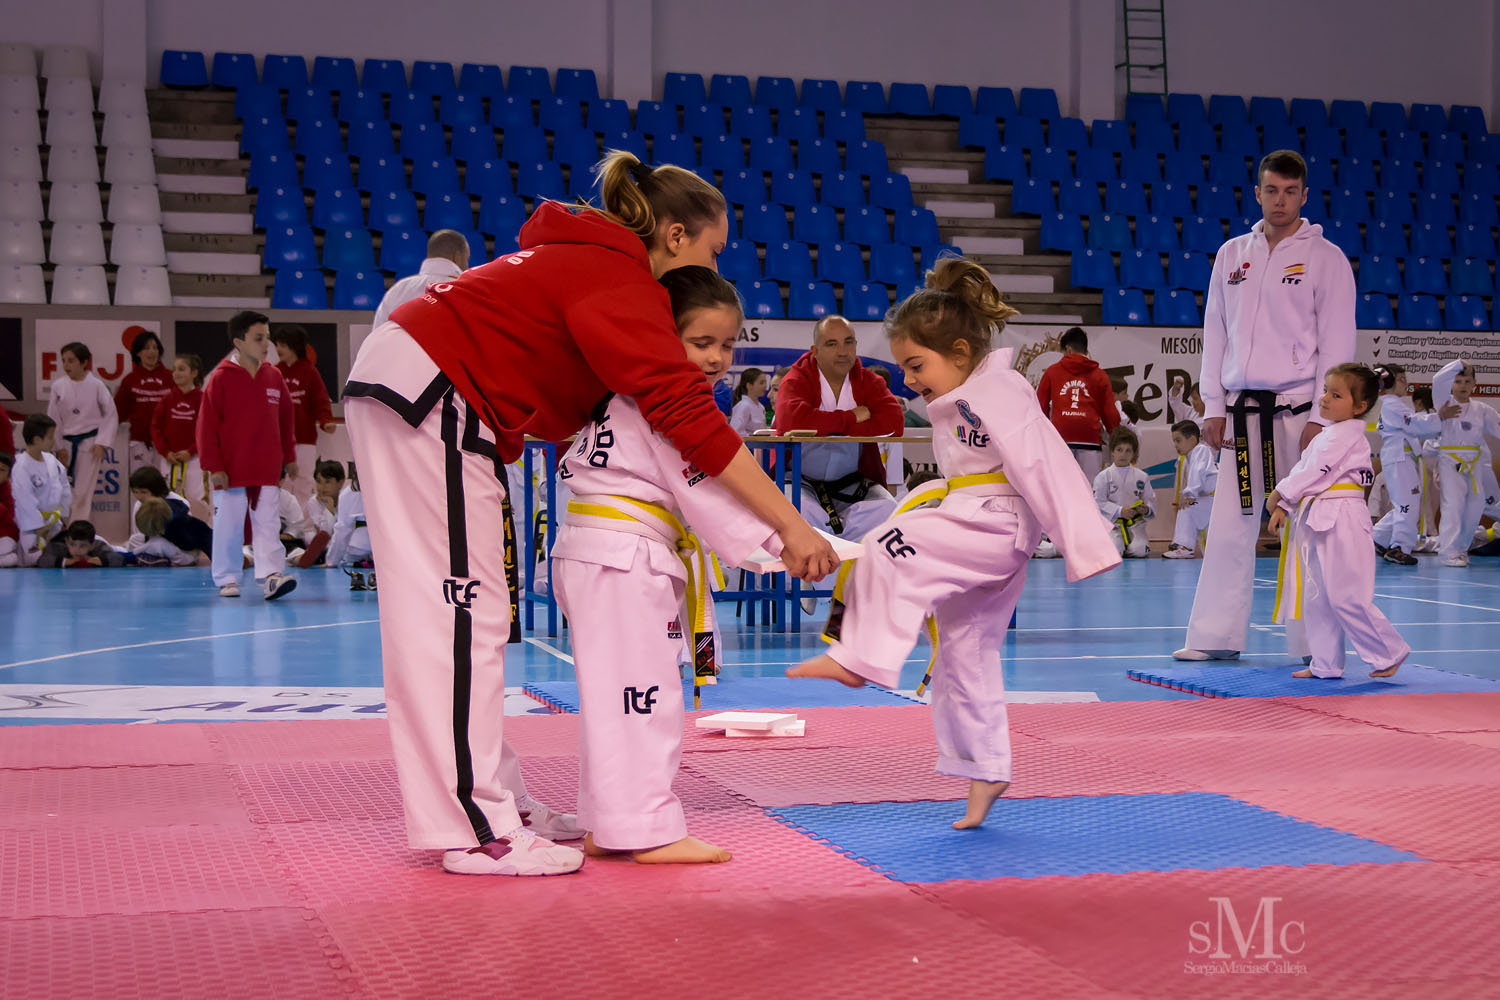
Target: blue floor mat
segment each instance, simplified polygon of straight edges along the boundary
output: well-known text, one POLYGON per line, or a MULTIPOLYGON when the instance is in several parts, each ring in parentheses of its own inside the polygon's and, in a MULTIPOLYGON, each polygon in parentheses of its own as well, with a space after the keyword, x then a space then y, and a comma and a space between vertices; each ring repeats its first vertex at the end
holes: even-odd
POLYGON ((1346 833, 1298 820, 1217 793, 1186 793, 999 800, 981 829, 956 831, 949 825, 965 811, 963 801, 793 806, 768 811, 769 815, 900 882, 937 882, 955 879, 1031 878, 1048 876, 1284 865, 1387 863, 1424 860, 1419 856, 1346 833))
POLYGON ((1422 666, 1406 665, 1392 678, 1370 679, 1367 667, 1357 661, 1346 667, 1345 677, 1338 679, 1304 679, 1291 677, 1295 667, 1252 667, 1227 662, 1209 666, 1177 666, 1154 669, 1131 669, 1126 672, 1130 679, 1208 697, 1232 698, 1237 697, 1264 698, 1372 694, 1404 694, 1500 691, 1500 683, 1489 679, 1422 666))
MULTIPOLYGON (((749 710, 828 707, 906 705, 921 704, 912 699, 874 686, 852 689, 833 682, 802 680, 783 677, 732 677, 720 679, 720 683, 702 688, 701 710, 749 710)), ((526 693, 562 712, 573 713, 579 712, 579 696, 577 683, 565 681, 529 682, 523 686, 526 693)), ((685 704, 692 709, 692 694, 690 684, 684 680, 683 687, 685 704)))

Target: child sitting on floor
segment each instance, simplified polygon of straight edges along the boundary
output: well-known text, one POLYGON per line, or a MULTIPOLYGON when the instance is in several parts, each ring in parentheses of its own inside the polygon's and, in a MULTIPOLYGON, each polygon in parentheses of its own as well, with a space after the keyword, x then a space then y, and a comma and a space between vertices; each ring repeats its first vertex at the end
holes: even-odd
MULTIPOLYGON (((133 504, 131 517, 134 522, 144 501, 154 498, 164 500, 171 516, 160 534, 163 540, 186 554, 200 553, 206 557, 212 551, 212 530, 208 523, 192 515, 188 501, 184 496, 169 490, 165 477, 159 470, 151 467, 143 467, 132 472, 129 482, 133 504)), ((138 532, 127 543, 128 547, 144 543, 148 537, 138 532)), ((195 557, 191 562, 181 564, 190 566, 198 561, 195 557)))
POLYGON ((1099 471, 1093 482, 1094 497, 1100 511, 1114 526, 1110 534, 1118 552, 1128 558, 1143 558, 1150 554, 1145 522, 1155 516, 1155 495, 1146 473, 1134 465, 1138 455, 1139 441, 1135 432, 1121 425, 1110 433, 1109 446, 1112 463, 1099 471))
POLYGON ((64 568, 119 567, 124 565, 124 556, 103 540, 98 538, 93 524, 86 520, 75 520, 48 544, 37 563, 38 568, 64 568))
POLYGON ((156 496, 149 496, 137 503, 134 516, 136 531, 127 544, 128 551, 136 556, 137 564, 144 566, 192 566, 198 563, 198 554, 185 552, 165 537, 165 532, 173 517, 173 511, 167 500, 156 496))
POLYGON ((365 514, 363 495, 359 492, 357 479, 351 477, 351 481, 339 494, 336 507, 335 526, 326 553, 326 566, 346 569, 350 576, 350 591, 376 590, 376 575, 372 567, 367 574, 360 567, 369 567, 372 551, 365 514))
POLYGON ((1318 406, 1325 425, 1267 499, 1272 533, 1286 525, 1276 597, 1277 623, 1305 618, 1307 639, 1312 656, 1310 666, 1292 675, 1301 678, 1338 678, 1343 676, 1346 635, 1360 657, 1372 666, 1370 677, 1393 676, 1411 650, 1374 603, 1375 553, 1363 489, 1373 481, 1371 451, 1365 429, 1365 416, 1379 395, 1379 376, 1363 365, 1345 363, 1329 370, 1318 406))

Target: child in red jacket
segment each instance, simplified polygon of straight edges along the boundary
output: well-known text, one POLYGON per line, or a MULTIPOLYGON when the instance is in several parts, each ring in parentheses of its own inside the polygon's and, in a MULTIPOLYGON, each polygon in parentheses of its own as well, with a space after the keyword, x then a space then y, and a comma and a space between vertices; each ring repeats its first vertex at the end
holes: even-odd
POLYGON ((304 507, 313 494, 312 476, 317 457, 318 430, 331 434, 336 428, 332 415, 330 399, 324 382, 308 354, 306 331, 299 325, 279 326, 271 337, 279 359, 277 367, 286 382, 293 403, 297 474, 287 480, 287 489, 296 496, 299 508, 304 507))
POLYGON ((196 354, 180 354, 174 360, 172 368, 172 386, 153 412, 151 423, 151 439, 160 461, 159 470, 166 478, 170 490, 184 497, 194 509, 194 514, 206 519, 211 508, 207 501, 203 471, 197 453, 196 428, 203 397, 202 361, 196 354))
POLYGON ((161 363, 163 351, 161 341, 153 331, 143 331, 135 336, 130 347, 133 367, 121 380, 114 398, 119 421, 129 424, 128 445, 129 467, 127 474, 138 468, 159 465, 159 453, 154 449, 151 434, 151 422, 157 404, 167 396, 172 384, 171 374, 161 363))
POLYGON ((284 574, 286 553, 279 540, 278 483, 284 470, 290 475, 296 475, 292 403, 284 378, 274 365, 265 363, 270 347, 269 318, 254 311, 243 311, 232 316, 228 325, 234 352, 216 367, 206 384, 197 425, 197 444, 202 469, 209 474, 214 506, 212 575, 222 597, 238 597, 246 511, 250 512, 256 579, 264 581, 264 599, 273 600, 295 589, 296 580, 284 574))

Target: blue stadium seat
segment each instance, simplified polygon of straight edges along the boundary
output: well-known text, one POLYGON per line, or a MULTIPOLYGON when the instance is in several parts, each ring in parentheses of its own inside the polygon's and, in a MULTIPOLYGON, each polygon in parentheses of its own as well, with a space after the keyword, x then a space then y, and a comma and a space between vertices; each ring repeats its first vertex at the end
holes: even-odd
POLYGON ((360 85, 365 89, 393 95, 409 90, 404 64, 400 60, 367 59, 363 62, 360 85))
POLYGON ((1448 121, 1449 130, 1472 136, 1484 135, 1488 132, 1483 108, 1476 106, 1454 105, 1450 110, 1448 121))
POLYGON ((1021 148, 997 143, 986 148, 982 169, 985 180, 1000 180, 1016 182, 1028 176, 1025 156, 1021 148))
MULTIPOLYGON (((1075 252, 1085 248, 1085 238, 1081 218, 1067 213, 1051 212, 1042 215, 1039 235, 1040 247, 1044 250, 1075 252)), ((1107 255, 1109 251, 1099 251, 1107 255)))
POLYGON ((304 188, 317 191, 327 188, 353 188, 353 178, 348 158, 342 154, 330 154, 306 160, 303 169, 302 184, 304 188))
POLYGON ((817 140, 822 138, 817 112, 800 108, 794 108, 790 110, 784 110, 777 113, 777 134, 791 141, 799 143, 799 149, 802 142, 817 140))
POLYGON ((1226 128, 1249 124, 1248 112, 1244 98, 1234 95, 1223 95, 1217 94, 1210 97, 1208 105, 1208 120, 1212 123, 1226 128))
POLYGON ((596 74, 592 69, 562 68, 557 71, 555 96, 581 102, 592 102, 599 100, 599 93, 596 74))
POLYGON ((844 143, 861 141, 866 137, 863 116, 856 112, 840 109, 824 113, 822 137, 826 139, 844 143))
POLYGON ((286 116, 289 120, 334 119, 331 91, 314 86, 289 92, 287 100, 286 116))
POLYGON ((410 228, 406 229, 392 229, 382 232, 379 267, 383 271, 401 276, 415 273, 424 259, 427 237, 420 229, 410 228))
POLYGON ((314 59, 310 81, 311 86, 328 91, 343 93, 359 89, 355 63, 352 58, 319 56, 314 59))
POLYGON ((1449 193, 1423 192, 1416 195, 1416 218, 1421 222, 1444 226, 1456 225, 1458 220, 1453 198, 1449 193))
POLYGON ((298 122, 293 147, 294 152, 305 157, 343 152, 343 144, 340 125, 332 119, 308 119, 298 122))
POLYGON ((372 194, 394 190, 406 190, 407 186, 405 164, 400 158, 393 156, 388 157, 365 157, 360 160, 357 187, 361 190, 372 194))
POLYGON ((729 134, 738 138, 753 141, 765 139, 773 135, 772 113, 767 109, 754 105, 743 105, 731 108, 729 134))
POLYGON ((825 205, 803 203, 798 205, 794 211, 792 234, 793 239, 811 245, 837 244, 841 239, 835 210, 825 205))
POLYGON ((282 108, 280 92, 275 86, 268 84, 246 85, 237 91, 234 104, 235 116, 243 120, 262 117, 282 118, 282 108))
POLYGON ((767 200, 765 174, 759 170, 741 169, 726 172, 720 185, 721 191, 728 202, 749 208, 766 204, 767 200))
POLYGON ((977 89, 975 100, 975 113, 997 118, 1008 118, 1020 114, 1014 95, 1010 88, 982 86, 977 89))
POLYGON ((286 122, 277 115, 267 115, 246 120, 242 127, 240 150, 252 158, 273 153, 290 153, 286 122))
POLYGON ((163 86, 174 88, 200 88, 208 86, 210 81, 205 57, 202 52, 178 50, 166 50, 162 53, 160 69, 160 80, 163 86))
MULTIPOLYGON (((573 132, 563 133, 556 136, 553 145, 553 160, 561 165, 587 172, 600 160, 598 138, 592 131, 580 130, 573 132)), ((457 159, 457 139, 455 135, 454 150, 457 159)), ((672 159, 662 160, 656 162, 680 162, 672 159)), ((658 140, 658 151, 665 137, 658 140)), ((690 139, 687 147, 692 148, 690 139)))
POLYGON ((1369 125, 1378 131, 1388 135, 1405 129, 1407 122, 1407 114, 1405 109, 1401 104, 1394 102, 1372 102, 1369 111, 1369 125))
POLYGON ((1154 295, 1152 309, 1152 322, 1159 326, 1172 326, 1195 327, 1202 325, 1202 316, 1194 291, 1174 288, 1169 290, 1157 290, 1154 295))
POLYGON ((1209 162, 1209 183, 1238 187, 1255 183, 1255 172, 1244 154, 1235 152, 1210 153, 1209 162))
POLYGON ((941 258, 962 256, 962 249, 958 245, 942 243, 918 248, 920 260, 918 283, 917 287, 921 287, 922 277, 936 266, 937 261, 941 258))
POLYGON ((1368 222, 1370 218, 1369 197, 1364 189, 1339 188, 1330 193, 1330 217, 1350 222, 1368 222))
POLYGON ((501 151, 502 158, 509 162, 519 165, 542 161, 548 159, 548 147, 545 135, 539 127, 514 127, 504 130, 501 151))
POLYGON ((779 284, 773 281, 752 281, 739 284, 737 288, 743 298, 747 318, 784 318, 785 314, 779 284))
POLYGON ((369 213, 369 224, 372 229, 384 231, 414 229, 419 227, 419 215, 414 196, 404 186, 398 189, 390 189, 371 194, 371 203, 369 213))
POLYGON ((652 136, 662 134, 675 134, 680 132, 679 116, 676 107, 659 102, 643 101, 637 105, 635 118, 636 130, 645 135, 652 136))
POLYGON ((724 135, 702 140, 701 162, 704 167, 726 173, 743 169, 745 165, 745 154, 743 142, 736 137, 724 135))
POLYGON ((786 139, 776 136, 768 136, 760 140, 749 143, 749 164, 751 168, 771 172, 781 172, 794 170, 795 164, 790 144, 786 139))
MULTIPOLYGON (((493 128, 485 123, 454 127, 452 135, 451 154, 456 161, 467 163, 497 159, 499 155, 493 128)), ((592 133, 581 133, 586 136, 592 146, 593 138, 592 133)))
POLYGON ((1132 92, 1126 94, 1125 113, 1127 121, 1167 120, 1162 96, 1154 93, 1132 92))
POLYGON ((1448 114, 1442 105, 1427 103, 1412 103, 1406 124, 1410 130, 1430 135, 1445 130, 1448 114))
POLYGON ((554 97, 540 101, 538 121, 544 131, 555 133, 579 130, 583 128, 582 103, 574 99, 562 97, 554 97))
POLYGON ((1347 130, 1344 134, 1344 148, 1347 156, 1373 161, 1379 161, 1385 157, 1385 144, 1378 131, 1368 128, 1347 130))
POLYGON ((1102 183, 1113 182, 1118 176, 1114 153, 1108 149, 1089 147, 1078 151, 1075 155, 1074 173, 1077 178, 1102 183))
POLYGON ((880 283, 858 283, 844 285, 842 313, 845 317, 853 321, 882 321, 890 306, 890 295, 888 287, 880 283))
POLYGON ((652 157, 650 161, 653 165, 672 164, 685 167, 690 169, 698 164, 698 157, 696 143, 692 136, 673 133, 671 134, 658 134, 652 144, 652 157))
POLYGON ((870 177, 870 204, 877 207, 897 211, 903 211, 913 207, 913 197, 909 179, 906 175, 897 173, 888 173, 883 175, 870 177))
POLYGON ((1120 173, 1121 178, 1138 183, 1150 184, 1162 182, 1162 176, 1158 152, 1150 149, 1132 149, 1122 155, 1120 173))
POLYGON ((759 76, 756 81, 754 98, 756 104, 766 107, 779 109, 794 108, 798 105, 795 82, 788 77, 759 76))
POLYGON ((1403 257, 1409 252, 1404 230, 1401 225, 1377 221, 1366 225, 1365 244, 1370 253, 1403 257))
POLYGON ((1500 176, 1497 172, 1495 165, 1482 162, 1471 162, 1466 164, 1463 176, 1463 192, 1482 195, 1492 198, 1500 193, 1500 176))
POLYGON ((460 68, 459 89, 479 94, 484 97, 494 98, 504 95, 503 72, 500 66, 493 64, 478 64, 465 62, 460 68))
POLYGON ((1337 173, 1339 187, 1361 192, 1373 191, 1380 187, 1376 180, 1374 162, 1353 156, 1347 156, 1340 160, 1337 173))
POLYGON ((788 241, 789 235, 786 214, 783 206, 762 204, 745 207, 741 228, 742 239, 767 246, 778 245, 788 241))
POLYGON ((1106 325, 1142 325, 1150 323, 1144 293, 1135 289, 1118 288, 1105 291, 1102 302, 1102 322, 1106 325))
POLYGON ((428 196, 449 192, 456 192, 461 190, 454 161, 446 157, 437 157, 427 160, 414 161, 411 179, 411 190, 428 196))
POLYGON ((1447 294, 1445 302, 1445 311, 1443 328, 1450 331, 1467 330, 1487 331, 1491 329, 1490 317, 1486 309, 1483 299, 1477 296, 1453 294, 1447 294))
POLYGON ((884 143, 874 140, 865 140, 847 145, 845 152, 846 170, 872 176, 890 172, 884 143))
POLYGON ((1334 129, 1328 127, 1308 129, 1303 144, 1304 155, 1320 156, 1329 159, 1340 159, 1344 154, 1343 136, 1334 129))
POLYGON ((1482 258, 1470 257, 1455 257, 1451 263, 1451 270, 1449 279, 1450 289, 1452 293, 1488 297, 1494 294, 1495 288, 1489 261, 1482 258))
POLYGON ((925 85, 917 83, 892 83, 890 90, 890 97, 887 108, 857 108, 853 102, 853 93, 846 94, 846 106, 851 110, 863 110, 867 113, 888 113, 896 115, 919 116, 925 117, 933 114, 932 102, 925 85))
MULTIPOLYGON (((347 150, 350 155, 359 159, 395 156, 395 146, 390 126, 383 121, 366 121, 350 124, 349 129, 347 150)), ((457 133, 455 133, 455 145, 457 145, 457 133)))
POLYGON ((1099 119, 1092 122, 1090 141, 1091 148, 1105 150, 1116 153, 1122 153, 1131 146, 1128 122, 1120 120, 1109 120, 1099 119))
POLYGON ((1285 102, 1281 98, 1262 96, 1250 97, 1248 119, 1252 124, 1263 127, 1274 126, 1285 126, 1291 124, 1285 102))
POLYGON ((1222 126, 1220 138, 1220 151, 1239 153, 1257 163, 1264 150, 1255 128, 1247 124, 1222 126))
POLYGON ((1019 180, 1013 186, 1011 200, 1011 214, 1018 215, 1046 216, 1055 213, 1057 209, 1050 182, 1027 178, 1029 179, 1019 180))
POLYGON ((597 189, 597 178, 586 165, 566 165, 559 162, 558 167, 567 171, 566 188, 569 199, 588 201, 598 204, 597 189))
POLYGON ((514 195, 514 190, 509 163, 495 157, 470 161, 466 163, 464 175, 464 191, 468 194, 483 197, 494 195, 514 195))
POLYGON ((1146 191, 1143 186, 1130 181, 1116 181, 1106 184, 1104 210, 1112 214, 1131 216, 1142 216, 1148 213, 1146 191))
POLYGON ((1395 321, 1389 298, 1385 293, 1367 293, 1357 296, 1355 320, 1358 329, 1390 329, 1395 327, 1395 321))
POLYGON ((1232 187, 1227 185, 1207 184, 1198 187, 1196 197, 1195 214, 1211 218, 1226 219, 1237 218, 1240 214, 1232 187))
POLYGON ((350 125, 359 122, 373 121, 386 122, 383 97, 376 92, 357 89, 340 92, 336 116, 338 120, 350 125))
POLYGON ((1284 149, 1302 152, 1303 145, 1301 137, 1296 129, 1286 124, 1273 126, 1269 125, 1264 127, 1260 147, 1262 151, 1268 151, 1284 149))
POLYGON ((485 236, 478 231, 472 229, 461 232, 469 246, 470 254, 470 267, 476 267, 487 263, 491 260, 485 236))
POLYGON ((402 127, 398 150, 401 157, 406 160, 417 161, 446 157, 447 151, 443 128, 435 122, 421 122, 402 127))
POLYGON ((548 161, 539 161, 531 163, 518 165, 516 183, 516 191, 519 196, 541 199, 564 200, 568 195, 558 164, 548 161))
POLYGON ((589 103, 586 122, 586 126, 589 130, 599 133, 620 132, 629 131, 631 127, 628 103, 622 100, 596 100, 589 103))
POLYGON ((1203 97, 1197 94, 1168 93, 1166 105, 1166 116, 1168 121, 1180 124, 1194 124, 1208 120, 1203 97))
POLYGON ((1180 248, 1176 223, 1171 216, 1152 214, 1136 220, 1136 229, 1135 238, 1138 246, 1162 252, 1171 252, 1180 248))
POLYGON ((821 244, 818 248, 817 275, 820 280, 841 284, 860 283, 866 280, 865 268, 862 249, 856 244, 834 242, 821 244))
POLYGON ((1176 149, 1185 153, 1196 153, 1202 156, 1210 156, 1219 150, 1218 139, 1213 127, 1204 121, 1196 124, 1184 124, 1179 126, 1176 149))
POLYGON ((1400 297, 1396 316, 1398 329, 1407 330, 1442 330, 1442 319, 1436 298, 1430 295, 1408 294, 1400 297))
POLYGON ((375 263, 372 241, 369 232, 360 225, 329 229, 325 234, 323 248, 323 267, 331 269, 350 269, 373 268, 375 263))
POLYGON ((819 175, 840 172, 843 168, 836 143, 821 139, 799 141, 797 145, 796 160, 798 169, 819 175))
POLYGON ((506 94, 531 100, 540 101, 553 96, 549 73, 546 68, 537 66, 511 66, 506 85, 506 94))
POLYGON ((664 80, 663 91, 663 103, 682 107, 705 104, 708 100, 707 91, 702 74, 676 73, 667 73, 664 80))
POLYGON ((304 87, 309 84, 307 63, 303 56, 295 55, 272 54, 265 56, 262 65, 261 81, 263 85, 270 86, 283 91, 287 91, 304 87))
POLYGON ((1460 257, 1475 257, 1493 261, 1497 258, 1495 237, 1489 225, 1467 223, 1457 227, 1455 237, 1455 254, 1460 257))
POLYGON ((882 85, 878 82, 866 81, 850 81, 846 84, 844 108, 866 114, 885 114, 890 108, 882 85))
POLYGON ((1144 121, 1133 124, 1133 148, 1162 153, 1176 148, 1171 125, 1161 121, 1144 121))
POLYGON ((927 245, 942 242, 934 212, 923 207, 913 208, 895 213, 895 231, 894 242, 912 245, 927 245))
POLYGON ((391 95, 387 117, 392 124, 404 127, 422 124, 436 124, 436 117, 432 96, 414 91, 404 91, 391 95))
POLYGON ((1049 181, 1061 181, 1073 179, 1073 174, 1070 156, 1067 150, 1050 147, 1032 148, 1028 167, 1030 176, 1035 179, 1049 181))
POLYGON ((684 110, 682 132, 695 137, 711 137, 726 133, 725 110, 722 106, 703 103, 689 106, 684 110))
POLYGON ((1411 194, 1403 191, 1384 190, 1376 193, 1373 217, 1378 220, 1393 223, 1411 223, 1415 217, 1411 194))
POLYGON ((1182 250, 1205 253, 1211 256, 1215 254, 1225 241, 1224 220, 1218 217, 1195 216, 1184 220, 1180 239, 1182 250))
POLYGON ((1088 243, 1090 247, 1122 253, 1133 248, 1128 221, 1125 217, 1106 213, 1089 218, 1088 243))
POLYGON ((794 282, 790 285, 788 311, 788 317, 796 319, 821 319, 826 316, 836 314, 838 310, 836 296, 832 285, 819 281, 794 282))
POLYGON ((1034 118, 1050 120, 1061 117, 1056 92, 1050 88, 1033 88, 1022 88, 1019 94, 1018 107, 1020 114, 1034 118))
POLYGON ((800 106, 828 112, 842 108, 842 99, 838 83, 832 79, 803 79, 800 95, 800 106))
POLYGON ((1399 294, 1402 288, 1402 283, 1396 258, 1379 254, 1360 257, 1356 273, 1357 291, 1363 293, 1399 294))
POLYGON ((328 301, 323 273, 315 269, 305 270, 291 267, 277 270, 274 279, 271 306, 276 309, 328 309, 328 301))
POLYGON ((1324 237, 1337 246, 1349 257, 1359 257, 1363 252, 1363 242, 1358 223, 1333 218, 1321 221, 1324 237))
POLYGON ((1069 283, 1073 288, 1100 289, 1111 288, 1119 285, 1112 254, 1108 251, 1085 248, 1072 251, 1070 264, 1069 283))
POLYGON ((772 242, 767 245, 764 266, 764 273, 767 278, 788 282, 804 282, 813 280, 814 271, 809 248, 805 243, 784 240, 780 242, 772 242))
POLYGON ((226 89, 238 89, 242 87, 256 85, 258 80, 254 56, 248 53, 232 53, 218 52, 213 57, 210 81, 214 87, 226 89))
POLYGON ((793 170, 771 173, 771 185, 770 200, 776 203, 793 207, 796 212, 800 212, 804 207, 814 205, 816 201, 816 191, 812 175, 806 172, 793 170))
POLYGON ((1184 152, 1171 151, 1166 154, 1165 170, 1164 175, 1166 180, 1175 184, 1196 186, 1207 182, 1203 156, 1196 151, 1184 152))
POLYGON ((1500 223, 1500 210, 1494 197, 1474 192, 1467 192, 1460 195, 1458 201, 1458 217, 1461 223, 1493 227, 1500 223))
POLYGON ((721 274, 736 284, 760 279, 762 277, 758 252, 755 244, 749 241, 730 240, 723 251, 718 257, 718 266, 721 274))
POLYGON ((382 275, 372 268, 355 270, 339 270, 335 277, 333 309, 371 311, 378 308, 386 290, 382 275))
POLYGON ((1307 191, 1326 192, 1336 186, 1334 168, 1328 158, 1317 155, 1308 154, 1304 158, 1307 168, 1305 183, 1307 191))
POLYGON ((324 229, 364 225, 364 216, 359 191, 352 187, 320 189, 315 196, 312 212, 312 223, 315 228, 324 229))
POLYGON ((862 205, 846 209, 844 217, 844 238, 846 242, 867 246, 890 242, 892 238, 884 210, 862 205))
POLYGON ((1330 106, 1329 120, 1332 127, 1347 132, 1352 129, 1362 130, 1369 127, 1369 114, 1363 101, 1347 100, 1333 100, 1330 106))
POLYGON ((1005 144, 1033 151, 1045 147, 1042 121, 1036 118, 1021 116, 1003 119, 1002 139, 1005 144))
POLYGON ((415 61, 412 68, 410 90, 442 99, 458 90, 454 69, 451 63, 435 61, 415 61))
POLYGON ((939 84, 933 87, 932 113, 937 116, 955 118, 974 113, 974 98, 970 88, 963 86, 939 84))
POLYGON ((873 281, 893 286, 898 289, 910 288, 917 283, 917 268, 912 249, 908 244, 877 244, 870 249, 869 279, 873 281))
POLYGON ((1434 257, 1407 257, 1404 263, 1403 288, 1406 292, 1445 295, 1448 290, 1448 283, 1442 259, 1434 257))
POLYGON ((423 228, 430 232, 440 229, 453 229, 465 231, 474 227, 474 217, 468 194, 450 192, 428 197, 425 201, 423 213, 423 228))
POLYGON ((1428 222, 1419 222, 1411 225, 1411 248, 1413 253, 1421 257, 1450 258, 1454 255, 1454 247, 1452 239, 1449 234, 1447 225, 1428 222))
POLYGON ((305 226, 284 226, 267 230, 264 257, 265 266, 274 270, 284 268, 317 268, 318 262, 313 231, 305 226))
POLYGON ((1295 127, 1307 129, 1320 129, 1329 127, 1330 122, 1328 108, 1321 99, 1295 98, 1290 103, 1290 111, 1289 122, 1295 127))
POLYGON ((709 80, 708 99, 715 103, 733 108, 747 106, 753 104, 749 77, 740 75, 714 74, 709 80))
POLYGON ((1187 184, 1168 182, 1154 185, 1151 190, 1151 210, 1155 215, 1179 219, 1197 215, 1193 208, 1187 184))
POLYGON ((1427 135, 1426 151, 1429 159, 1456 162, 1464 160, 1466 156, 1464 137, 1459 132, 1441 131, 1427 135))
POLYGON ((1103 212, 1097 183, 1091 180, 1064 180, 1059 184, 1058 201, 1059 210, 1077 215, 1095 215, 1103 212))
POLYGON ((256 199, 253 221, 255 227, 265 229, 288 226, 307 226, 308 219, 303 190, 294 184, 289 186, 279 186, 261 189, 256 199))
POLYGON ((1392 133, 1388 133, 1385 137, 1385 151, 1388 158, 1412 161, 1421 161, 1426 154, 1421 136, 1416 132, 1403 129, 1392 133))
POLYGON ((1119 284, 1124 287, 1152 290, 1163 288, 1164 278, 1160 253, 1152 248, 1123 251, 1120 257, 1119 284))
POLYGON ((1074 152, 1087 148, 1089 144, 1087 130, 1081 118, 1055 118, 1049 123, 1047 131, 1048 145, 1074 152))
POLYGON ((528 216, 524 202, 519 196, 500 194, 491 194, 483 197, 478 215, 477 227, 480 231, 497 236, 514 237, 528 216))
POLYGON ((1198 291, 1206 291, 1211 280, 1213 259, 1211 254, 1185 250, 1172 253, 1168 258, 1166 283, 1165 287, 1198 291))

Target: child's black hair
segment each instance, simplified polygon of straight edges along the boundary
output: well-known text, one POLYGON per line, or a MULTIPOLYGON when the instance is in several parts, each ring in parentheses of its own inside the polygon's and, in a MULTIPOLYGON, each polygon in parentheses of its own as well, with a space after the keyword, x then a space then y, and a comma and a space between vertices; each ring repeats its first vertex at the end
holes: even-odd
POLYGON ((1173 424, 1171 430, 1186 437, 1201 438, 1201 430, 1198 424, 1194 421, 1190 419, 1184 419, 1173 424))
POLYGON ((70 353, 74 355, 77 360, 86 366, 90 364, 92 359, 92 355, 90 349, 83 342, 71 342, 66 344, 60 349, 59 354, 70 353))
POLYGON ((140 365, 140 353, 151 343, 155 343, 158 353, 158 365, 164 352, 162 343, 158 335, 154 331, 144 330, 134 337, 130 346, 130 351, 133 364, 140 365))
POLYGON ((1432 390, 1430 386, 1424 386, 1413 389, 1412 393, 1413 403, 1429 411, 1434 409, 1434 405, 1432 395, 1432 390))
POLYGON ((79 519, 70 523, 65 530, 65 536, 70 541, 94 542, 96 535, 96 529, 90 521, 79 519))
POLYGON ((1138 459, 1140 452, 1139 438, 1134 432, 1125 426, 1118 426, 1109 434, 1108 447, 1111 453, 1120 444, 1129 444, 1138 459))
POLYGON ((8 470, 14 467, 14 455, 8 452, 0 452, 0 466, 4 466, 8 470))
POLYGON ((22 437, 25 445, 45 437, 48 431, 56 427, 56 422, 48 415, 41 413, 29 414, 24 420, 22 427, 22 437))
POLYGON ((346 478, 344 468, 339 461, 325 459, 317 462, 314 471, 314 478, 333 479, 341 482, 346 478))
POLYGON ((244 340, 251 327, 262 324, 269 326, 269 317, 262 313, 251 310, 243 310, 233 315, 227 323, 231 345, 235 340, 244 340))
POLYGON ((1398 364, 1389 363, 1377 366, 1373 370, 1378 379, 1379 392, 1383 394, 1393 389, 1399 377, 1406 374, 1404 367, 1398 364))
POLYGON ((300 359, 305 359, 307 352, 307 334, 304 327, 294 324, 278 325, 271 334, 272 344, 285 345, 300 359))
POLYGON ((1086 332, 1079 327, 1072 327, 1063 333, 1059 340, 1059 345, 1064 352, 1087 353, 1088 349, 1088 340, 1086 332))
POLYGON ((1356 417, 1367 413, 1376 402, 1380 393, 1381 380, 1377 373, 1364 365, 1350 362, 1338 365, 1328 370, 1327 376, 1340 376, 1348 381, 1352 389, 1351 394, 1357 404, 1363 404, 1363 408, 1355 411, 1356 417))
POLYGON ((169 491, 167 483, 163 475, 157 468, 150 466, 142 466, 130 472, 129 485, 130 489, 144 489, 157 497, 166 497, 169 491))
POLYGON ((761 369, 756 367, 749 367, 742 372, 733 393, 733 402, 737 403, 748 394, 749 387, 766 373, 761 369))
POLYGON ((1127 420, 1132 423, 1137 423, 1140 419, 1140 409, 1134 401, 1126 400, 1119 404, 1122 412, 1127 420))
POLYGON ((203 382, 203 364, 200 356, 193 353, 179 353, 174 360, 181 360, 188 364, 194 375, 194 384, 201 386, 203 382))

